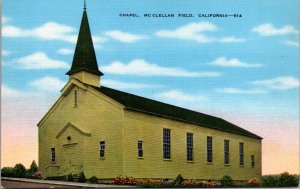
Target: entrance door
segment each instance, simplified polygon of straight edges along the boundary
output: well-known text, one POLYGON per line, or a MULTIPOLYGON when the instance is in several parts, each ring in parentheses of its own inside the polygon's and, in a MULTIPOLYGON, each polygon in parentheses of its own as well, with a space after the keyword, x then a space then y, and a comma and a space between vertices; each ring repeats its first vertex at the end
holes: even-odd
POLYGON ((76 152, 77 144, 72 144, 68 145, 64 145, 64 152, 63 154, 64 158, 63 162, 64 170, 65 174, 67 175, 71 173, 74 174, 78 174, 78 163, 76 157, 76 152))

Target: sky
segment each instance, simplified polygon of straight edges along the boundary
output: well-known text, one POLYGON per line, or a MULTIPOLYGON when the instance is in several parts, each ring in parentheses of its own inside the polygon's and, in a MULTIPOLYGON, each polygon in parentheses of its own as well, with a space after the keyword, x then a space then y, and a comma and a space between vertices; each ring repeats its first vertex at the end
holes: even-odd
MULTIPOLYGON (((286 171, 299 174, 299 0, 249 0, 237 2, 233 0, 216 1, 208 0, 199 1, 195 0, 181 1, 177 0, 153 1, 121 0, 87 0, 87 12, 99 68, 105 74, 101 78, 101 85, 220 117, 263 137, 262 148, 262 174, 277 174, 286 171), (216 14, 224 16, 218 18, 216 14)), ((83 0, 53 0, 49 1, 31 0, 2 0, 2 53, 1 64, 2 70, 1 103, 1 167, 23 163, 27 168, 33 160, 38 160, 37 123, 59 97, 61 88, 67 83, 68 78, 65 74, 70 68, 72 61, 83 10, 83 0)))

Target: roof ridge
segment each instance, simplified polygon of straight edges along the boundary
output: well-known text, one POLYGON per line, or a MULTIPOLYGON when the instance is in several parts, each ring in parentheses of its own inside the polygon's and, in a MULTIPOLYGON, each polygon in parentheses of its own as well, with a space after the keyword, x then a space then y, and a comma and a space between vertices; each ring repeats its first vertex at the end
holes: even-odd
POLYGON ((263 138, 226 120, 222 118, 206 114, 192 110, 169 104, 155 100, 125 92, 107 87, 103 86, 98 87, 86 84, 97 90, 105 95, 122 104, 128 109, 130 109, 160 116, 189 123, 199 125, 205 127, 222 131, 229 132, 250 137, 255 138, 261 139, 263 138))

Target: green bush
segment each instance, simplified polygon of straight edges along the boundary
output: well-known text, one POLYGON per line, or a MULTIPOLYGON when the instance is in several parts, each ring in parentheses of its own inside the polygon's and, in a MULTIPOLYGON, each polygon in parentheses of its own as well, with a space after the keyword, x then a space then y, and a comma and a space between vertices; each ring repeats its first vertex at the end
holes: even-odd
POLYGON ((262 177, 262 186, 265 187, 294 187, 299 185, 299 176, 295 175, 291 175, 287 172, 285 172, 278 175, 267 175, 262 177))
POLYGON ((183 184, 181 183, 185 180, 184 179, 181 174, 179 174, 174 181, 175 186, 176 185, 178 185, 183 184))
POLYGON ((28 179, 32 178, 32 174, 33 174, 30 169, 26 170, 25 177, 26 178, 30 178, 28 179))
POLYGON ((279 177, 279 187, 287 187, 298 186, 299 182, 299 177, 291 175, 287 172, 283 172, 285 173, 281 173, 279 177))
POLYGON ((26 173, 26 170, 24 166, 20 163, 18 165, 17 163, 13 169, 13 176, 19 178, 24 178, 26 173))
POLYGON ((33 160, 30 166, 30 167, 29 171, 33 174, 38 171, 38 167, 35 161, 36 160, 33 160))
POLYGON ((278 175, 266 175, 262 177, 262 186, 265 187, 278 187, 278 183, 279 177, 278 175))
POLYGON ((92 176, 91 178, 90 176, 90 182, 93 183, 97 183, 98 178, 96 176, 92 176))
POLYGON ((86 178, 84 172, 80 172, 78 182, 82 183, 86 182, 86 178))
POLYGON ((3 167, 1 170, 1 176, 4 177, 13 177, 13 168, 11 167, 3 167))
POLYGON ((221 187, 232 187, 232 178, 230 176, 226 175, 225 174, 221 180, 221 187))

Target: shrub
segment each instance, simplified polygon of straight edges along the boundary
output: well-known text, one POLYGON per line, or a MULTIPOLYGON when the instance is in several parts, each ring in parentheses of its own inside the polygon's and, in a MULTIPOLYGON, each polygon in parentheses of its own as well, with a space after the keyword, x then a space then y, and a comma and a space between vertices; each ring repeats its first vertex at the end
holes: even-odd
POLYGON ((1 170, 1 176, 4 177, 13 177, 13 168, 11 167, 3 167, 1 170))
POLYGON ((38 171, 38 167, 35 161, 36 160, 33 160, 30 166, 30 169, 28 170, 30 170, 32 174, 38 171))
POLYGON ((71 173, 66 176, 66 180, 69 182, 73 182, 74 181, 73 174, 71 173))
POLYGON ((181 174, 179 174, 174 181, 175 186, 176 185, 179 185, 183 183, 184 179, 181 174))
POLYGON ((253 187, 259 187, 261 183, 261 181, 260 180, 256 178, 251 178, 253 179, 250 179, 247 183, 248 186, 253 187))
POLYGON ((84 172, 81 171, 79 175, 79 177, 78 182, 82 183, 86 182, 86 178, 84 172))
POLYGON ((232 185, 232 180, 230 176, 226 175, 225 174, 221 180, 221 187, 231 187, 232 185))
POLYGON ((90 182, 93 183, 97 183, 98 178, 96 176, 92 176, 91 178, 90 176, 90 182))
POLYGON ((13 176, 19 178, 24 178, 26 173, 26 170, 24 166, 20 163, 18 165, 17 163, 13 169, 13 176))
POLYGON ((299 176, 295 175, 291 175, 287 172, 285 172, 278 175, 267 175, 262 177, 262 183, 261 185, 265 187, 290 187, 294 186, 294 187, 299 185, 299 176))
POLYGON ((278 187, 278 183, 279 177, 278 175, 266 175, 262 177, 262 183, 261 185, 265 187, 278 187))
POLYGON ((291 175, 287 172, 283 172, 285 173, 281 173, 279 177, 279 184, 278 182, 279 187, 285 187, 298 186, 299 182, 299 177, 291 175))
POLYGON ((28 169, 27 171, 26 169, 25 178, 32 178, 32 173, 30 169, 28 169))

